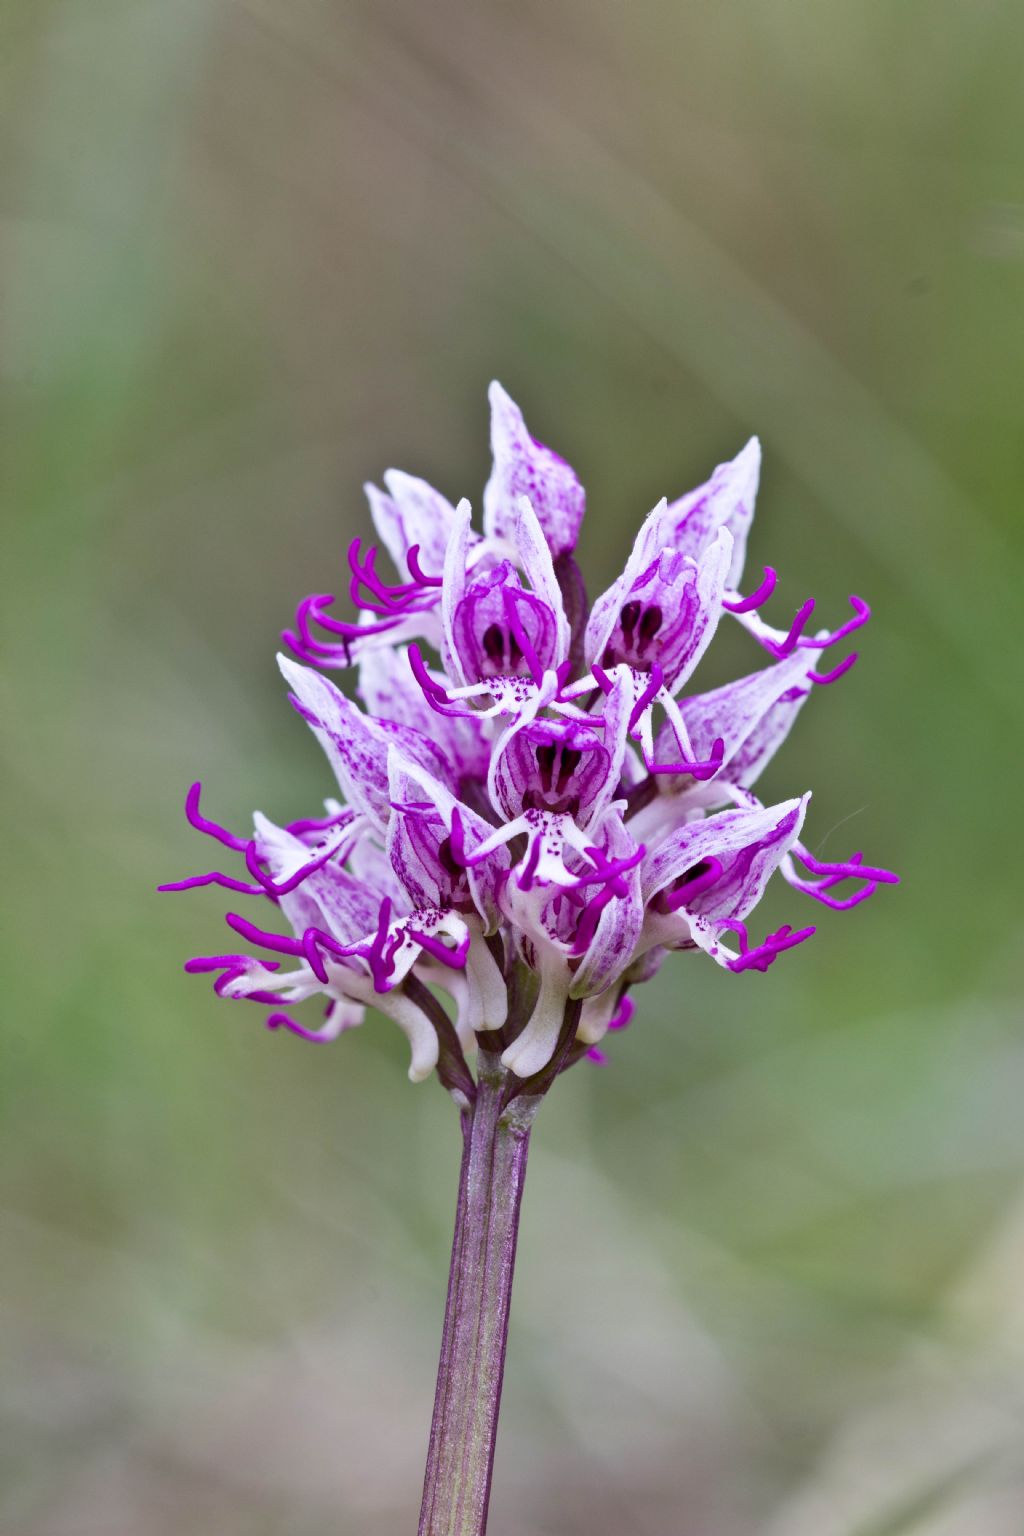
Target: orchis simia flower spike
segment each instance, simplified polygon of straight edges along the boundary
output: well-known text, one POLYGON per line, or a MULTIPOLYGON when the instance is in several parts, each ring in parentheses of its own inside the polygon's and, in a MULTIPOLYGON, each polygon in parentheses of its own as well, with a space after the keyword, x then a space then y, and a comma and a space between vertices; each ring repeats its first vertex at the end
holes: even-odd
POLYGON ((520 411, 498 384, 491 386, 493 469, 483 494, 482 532, 473 530, 469 503, 452 504, 423 481, 393 470, 367 491, 374 523, 395 574, 378 570, 378 550, 356 538, 348 552, 350 616, 339 617, 326 593, 301 602, 280 663, 294 706, 318 737, 338 785, 321 814, 280 826, 257 813, 250 836, 235 835, 205 815, 196 783, 185 802, 191 825, 239 857, 237 874, 214 869, 161 889, 213 884, 263 904, 263 916, 226 915, 238 948, 188 960, 186 971, 214 973, 217 994, 264 1007, 267 1026, 323 1043, 362 1023, 368 1005, 391 1018, 408 1037, 414 1082, 436 1073, 460 1111, 464 1148, 446 1317, 420 1524, 420 1535, 477 1536, 486 1520, 519 1209, 532 1116, 558 1076, 582 1058, 604 1062, 600 1041, 631 1022, 635 987, 653 976, 671 950, 701 950, 726 971, 765 970, 816 932, 812 923, 761 934, 753 912, 776 870, 797 895, 835 910, 849 910, 898 877, 855 854, 833 863, 818 860, 801 840, 809 795, 766 807, 753 788, 811 694, 843 677, 857 658, 842 645, 871 615, 860 597, 837 627, 810 632, 813 598, 777 625, 774 569, 742 583, 761 458, 756 439, 690 494, 658 504, 643 523, 622 574, 590 607, 573 553, 584 512, 584 490, 569 464, 529 435, 520 411), (693 692, 691 679, 722 618, 741 624, 769 663, 724 688, 693 692), (323 674, 353 669, 357 703, 323 674), (316 997, 322 1017, 299 1011, 316 997))

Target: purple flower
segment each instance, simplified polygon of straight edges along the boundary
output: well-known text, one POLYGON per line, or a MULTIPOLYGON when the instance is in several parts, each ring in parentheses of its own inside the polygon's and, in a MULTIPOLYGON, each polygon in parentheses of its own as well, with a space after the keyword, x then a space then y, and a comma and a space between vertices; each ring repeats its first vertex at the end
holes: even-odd
POLYGON ((196 784, 185 807, 191 824, 241 859, 236 873, 212 869, 163 889, 213 884, 278 909, 259 919, 229 911, 226 922, 248 951, 196 957, 186 969, 213 973, 218 994, 264 1007, 268 1024, 322 1042, 361 1022, 368 1003, 394 1020, 409 1038, 414 1080, 437 1071, 460 1102, 475 1091, 464 1054, 479 1041, 499 1050, 505 1066, 523 1080, 540 1080, 596 1049, 606 1032, 624 1028, 634 1012, 630 990, 651 977, 672 950, 702 950, 729 972, 763 971, 816 932, 812 924, 763 935, 749 925, 768 881, 777 870, 796 893, 834 911, 852 908, 898 877, 855 854, 836 862, 821 862, 800 840, 810 795, 765 807, 752 789, 812 693, 842 676, 857 657, 822 660, 871 616, 863 600, 851 596, 851 618, 810 634, 811 598, 779 625, 763 616, 779 580, 770 566, 746 593, 740 588, 761 463, 756 438, 694 492, 656 506, 641 527, 621 576, 587 610, 573 551, 584 510, 584 491, 571 467, 529 435, 519 409, 496 383, 491 389, 493 469, 484 493, 483 532, 473 531, 469 502, 454 505, 424 482, 392 470, 367 490, 374 524, 394 568, 394 580, 380 575, 376 549, 355 540, 348 553, 353 618, 338 618, 324 593, 305 598, 285 639, 306 665, 280 657, 293 704, 321 743, 340 792, 321 815, 279 826, 257 813, 251 837, 238 837, 202 813, 196 784), (721 688, 694 692, 693 675, 724 618, 739 624, 770 657, 769 664, 721 688), (327 1008, 322 1021, 303 1022, 288 1011, 318 996, 327 1008), (322 668, 352 669, 357 702, 323 675, 322 668))

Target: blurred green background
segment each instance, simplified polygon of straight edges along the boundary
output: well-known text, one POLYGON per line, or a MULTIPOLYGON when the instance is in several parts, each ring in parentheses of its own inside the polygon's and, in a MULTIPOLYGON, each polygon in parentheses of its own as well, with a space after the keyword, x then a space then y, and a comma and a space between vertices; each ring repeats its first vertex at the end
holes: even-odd
MULTIPOLYGON (((1024 1044, 1019 1007, 1017 841, 1024 682, 1019 628, 1024 467, 1024 11, 1011 0, 716 0, 518 0, 7 0, 0 8, 5 717, 2 1390, 3 1530, 17 1536, 393 1534, 414 1529, 433 1387, 458 1157, 456 1119, 437 1084, 410 1087, 401 1035, 380 1019, 323 1052, 268 1033, 180 970, 183 956, 224 947, 217 893, 157 898, 156 882, 195 871, 207 856, 180 811, 186 785, 201 775, 212 814, 241 827, 255 804, 280 820, 311 813, 332 786, 314 743, 287 707, 272 653, 298 596, 338 586, 346 541, 368 527, 360 483, 394 463, 478 504, 488 465, 485 384, 497 375, 585 480, 590 510, 581 554, 595 590, 614 575, 648 507, 697 483, 756 430, 767 454, 751 560, 782 572, 781 608, 814 593, 831 616, 858 590, 876 607, 855 673, 808 708, 764 786, 776 798, 813 788, 809 844, 891 863, 905 883, 852 913, 820 916, 818 938, 768 973, 731 977, 691 955, 665 968, 606 1070, 574 1069, 545 1107, 534 1137, 492 1518, 494 1536, 1019 1536, 1024 1527, 1024 1044)), ((737 631, 721 641, 706 681, 760 659, 737 631)), ((782 889, 765 916, 806 922, 806 908, 782 889)))

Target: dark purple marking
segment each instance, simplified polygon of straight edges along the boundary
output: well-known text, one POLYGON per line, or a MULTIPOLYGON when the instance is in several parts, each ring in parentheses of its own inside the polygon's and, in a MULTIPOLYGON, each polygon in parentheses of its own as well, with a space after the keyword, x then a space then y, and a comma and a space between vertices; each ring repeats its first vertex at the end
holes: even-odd
POLYGON ((452 860, 459 868, 466 869, 470 867, 469 861, 465 847, 465 837, 460 809, 456 805, 452 811, 451 828, 449 841, 452 860))

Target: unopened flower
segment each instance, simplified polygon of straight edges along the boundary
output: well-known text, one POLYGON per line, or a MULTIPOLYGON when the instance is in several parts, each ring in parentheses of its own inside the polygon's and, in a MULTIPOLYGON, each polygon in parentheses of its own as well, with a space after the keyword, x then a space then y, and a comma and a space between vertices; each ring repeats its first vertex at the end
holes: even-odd
POLYGON ((317 594, 301 602, 280 663, 294 705, 324 749, 338 788, 322 815, 280 826, 257 814, 250 837, 236 836, 205 816, 195 784, 186 803, 191 824, 241 857, 237 875, 212 870, 163 889, 214 883, 262 903, 263 917, 229 912, 225 921, 246 949, 190 959, 186 969, 215 973, 218 994, 265 1007, 268 1024, 322 1042, 361 1022, 367 1004, 390 1016, 409 1037, 414 1080, 435 1070, 463 1104, 474 1092, 465 1052, 479 1041, 519 1079, 539 1086, 631 1020, 632 988, 653 975, 670 950, 701 950, 728 971, 762 970, 815 933, 811 923, 760 934, 753 913, 776 870, 796 895, 842 911, 897 877, 854 854, 836 863, 817 860, 801 840, 809 795, 765 807, 753 788, 810 695, 848 672, 855 653, 833 662, 828 654, 870 618, 866 602, 851 596, 852 615, 834 628, 809 632, 813 599, 778 626, 764 616, 777 584, 770 566, 744 596, 743 569, 761 462, 756 439, 694 492, 656 506, 641 527, 622 574, 588 609, 573 552, 585 506, 581 482, 559 455, 531 438, 518 409, 498 384, 491 389, 493 469, 484 492, 482 530, 474 531, 468 501, 454 506, 424 482, 391 470, 368 494, 373 521, 394 569, 390 578, 378 569, 378 549, 356 540, 348 551, 350 614, 341 618, 331 595, 317 594), (724 688, 692 692, 694 673, 722 621, 738 622, 769 658, 768 664, 724 688), (319 996, 323 1019, 304 1021, 292 1010, 319 996), (344 693, 324 671, 351 673, 357 700, 344 693))

